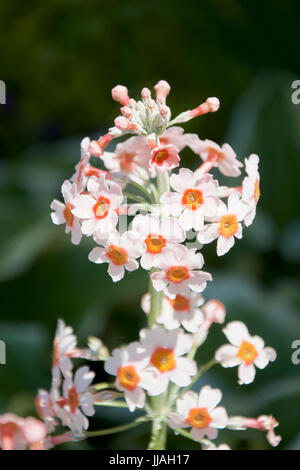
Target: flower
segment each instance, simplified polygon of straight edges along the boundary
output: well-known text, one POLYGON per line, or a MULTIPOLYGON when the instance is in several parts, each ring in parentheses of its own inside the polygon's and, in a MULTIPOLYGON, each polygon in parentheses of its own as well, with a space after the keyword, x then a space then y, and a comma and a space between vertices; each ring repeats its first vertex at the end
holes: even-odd
POLYGON ((23 418, 11 413, 7 413, 0 416, 0 447, 4 450, 25 450, 28 446, 30 450, 42 449, 42 442, 45 438, 47 434, 46 428, 41 421, 33 417, 23 418))
POLYGON ((155 257, 159 255, 164 247, 183 242, 185 239, 185 234, 179 223, 175 218, 165 217, 162 220, 158 217, 152 214, 143 216, 139 214, 133 219, 132 226, 133 230, 140 234, 140 238, 144 241, 145 247, 145 251, 141 258, 141 266, 147 270, 151 268, 155 257))
POLYGON ((262 415, 257 418, 251 418, 240 416, 234 416, 229 418, 228 424, 228 428, 235 430, 244 430, 248 428, 257 429, 263 431, 267 431, 267 439, 271 446, 276 447, 281 441, 281 436, 275 434, 274 430, 279 424, 277 420, 271 415, 267 416, 268 415, 262 415))
POLYGON ((216 196, 218 185, 211 175, 206 174, 200 179, 191 171, 185 168, 181 168, 178 175, 172 173, 170 180, 170 184, 175 192, 167 192, 162 195, 160 201, 165 206, 169 213, 175 216, 179 216, 179 220, 182 226, 186 231, 193 228, 197 231, 203 228, 204 220, 205 217, 212 217, 216 214, 220 201, 216 196))
POLYGON ((248 384, 253 382, 256 373, 255 366, 261 369, 265 368, 269 362, 273 362, 276 358, 276 353, 274 349, 269 347, 264 347, 264 340, 258 336, 250 336, 247 328, 245 324, 239 321, 232 321, 222 330, 231 344, 227 344, 220 347, 216 352, 215 357, 216 361, 220 362, 223 367, 233 367, 238 366, 238 379, 239 384, 248 384))
POLYGON ((35 399, 36 408, 40 417, 44 422, 49 433, 54 431, 54 430, 57 425, 53 408, 53 404, 55 401, 56 395, 56 391, 54 387, 53 387, 50 393, 43 389, 38 390, 38 393, 35 399))
POLYGON ((248 176, 244 178, 242 186, 242 200, 245 201, 249 208, 244 221, 245 225, 247 226, 251 225, 255 216, 256 212, 256 206, 258 202, 260 195, 260 185, 259 187, 260 180, 260 176, 258 170, 259 157, 255 154, 251 154, 248 159, 245 159, 245 168, 248 176))
POLYGON ((145 249, 139 236, 136 232, 132 231, 125 232, 122 236, 117 231, 113 231, 104 242, 101 238, 94 237, 105 247, 97 247, 92 250, 89 255, 89 260, 95 263, 100 264, 105 262, 109 262, 108 272, 112 278, 113 282, 116 282, 120 280, 124 277, 125 267, 129 272, 138 269, 138 263, 135 259, 141 255, 145 249))
POLYGON ((199 145, 194 148, 195 153, 199 154, 205 163, 196 171, 200 174, 209 171, 213 167, 218 167, 219 171, 226 176, 230 176, 235 177, 239 176, 241 172, 239 168, 243 166, 243 164, 237 160, 236 154, 229 144, 225 143, 221 147, 213 141, 207 139, 203 141, 199 141, 199 145))
POLYGON ((140 346, 138 342, 130 343, 126 348, 112 350, 112 356, 107 359, 104 365, 104 369, 108 373, 116 376, 116 383, 117 389, 123 391, 127 403, 130 411, 133 411, 137 408, 143 408, 145 403, 145 396, 144 387, 149 385, 153 376, 151 373, 144 370, 150 359, 144 354, 139 352, 140 346))
POLYGON ((93 234, 98 230, 104 233, 108 233, 117 226, 118 218, 116 211, 120 206, 123 198, 121 187, 116 183, 112 181, 107 181, 102 174, 99 178, 93 177, 89 178, 87 185, 88 194, 84 193, 77 196, 73 201, 74 208, 72 210, 72 214, 83 220, 82 225, 82 233, 89 236, 93 234))
POLYGON ((73 333, 73 328, 65 325, 64 321, 62 319, 58 319, 57 327, 53 344, 52 365, 52 377, 56 385, 60 385, 60 371, 65 378, 72 373, 73 365, 70 356, 72 357, 72 353, 76 347, 77 342, 77 338, 73 333))
POLYGON ((93 395, 87 390, 93 380, 95 375, 95 373, 89 370, 88 366, 83 366, 77 370, 74 376, 74 380, 68 376, 63 383, 63 397, 58 398, 53 405, 54 412, 61 420, 63 424, 67 426, 74 432, 80 434, 88 428, 88 420, 85 416, 92 416, 94 413, 93 401, 94 401, 93 395))
POLYGON ((211 299, 204 304, 202 308, 202 311, 204 315, 204 319, 202 323, 195 333, 194 338, 194 342, 198 347, 203 344, 207 337, 210 328, 213 323, 223 323, 225 319, 226 311, 224 304, 219 301, 215 299, 211 299))
POLYGON ((71 181, 76 183, 76 186, 79 193, 85 190, 86 186, 87 180, 88 179, 85 173, 85 168, 89 165, 90 157, 89 147, 90 143, 90 139, 86 136, 81 142, 81 158, 78 164, 76 165, 75 170, 76 170, 72 177, 71 176, 71 181))
POLYGON ((188 250, 184 245, 178 245, 175 247, 166 247, 162 249, 161 255, 154 260, 153 265, 161 271, 151 273, 151 277, 154 288, 158 291, 160 291, 167 288, 167 294, 171 299, 175 298, 177 294, 185 295, 189 293, 189 289, 199 293, 205 289, 207 281, 212 279, 211 274, 200 270, 204 263, 203 257, 201 253, 196 253, 195 249, 188 250))
MULTIPOLYGON (((195 333, 203 322, 204 318, 203 314, 200 308, 204 301, 203 297, 194 292, 190 292, 185 296, 178 294, 173 300, 167 296, 163 297, 162 307, 162 311, 160 315, 157 319, 157 322, 163 325, 168 330, 172 330, 178 328, 182 325, 186 330, 192 333, 195 333)), ((150 295, 146 294, 142 300, 142 308, 147 315, 150 311, 150 295)))
POLYGON ((179 428, 192 427, 191 431, 192 437, 196 440, 201 440, 206 436, 210 439, 215 439, 218 434, 217 428, 218 429, 227 427, 228 417, 224 407, 216 407, 223 395, 219 389, 213 389, 209 386, 205 386, 201 389, 199 394, 189 391, 176 401, 177 413, 171 412, 169 414, 169 424, 171 428, 175 429, 179 428))
POLYGON ((77 195, 77 189, 76 185, 68 180, 65 180, 63 184, 61 189, 65 204, 57 200, 53 200, 50 207, 54 212, 51 213, 51 217, 54 224, 58 225, 66 223, 65 232, 67 233, 71 232, 71 242, 76 245, 80 243, 82 236, 81 226, 78 218, 73 215, 72 210, 74 207, 74 201, 77 195))
POLYGON ((231 249, 235 242, 235 238, 242 238, 242 226, 240 221, 242 221, 245 215, 246 208, 242 201, 241 201, 238 193, 234 192, 228 196, 228 206, 222 202, 218 208, 216 216, 211 219, 212 223, 206 224, 202 230, 198 233, 197 237, 200 243, 206 244, 211 242, 217 238, 218 239, 217 246, 217 253, 219 257, 225 254, 231 249))
POLYGON ((149 384, 145 384, 145 387, 148 391, 149 395, 154 396, 159 395, 167 389, 169 381, 173 382, 180 387, 188 386, 191 382, 191 376, 195 375, 197 371, 195 360, 180 357, 189 352, 193 344, 193 340, 191 335, 186 334, 180 329, 173 330, 168 332, 161 326, 155 325, 151 330, 147 329, 140 330, 140 341, 141 345, 140 352, 144 353, 148 358, 149 363, 146 369, 155 374, 149 384))
POLYGON ((184 129, 180 127, 174 126, 169 128, 159 137, 160 145, 166 145, 170 144, 176 147, 179 153, 184 147, 188 146, 193 150, 199 144, 200 140, 197 134, 184 133, 184 129))
POLYGON ((152 150, 151 158, 149 161, 149 169, 152 174, 154 174, 154 170, 156 169, 163 173, 168 170, 174 169, 179 166, 180 158, 178 153, 178 149, 173 145, 167 144, 169 145, 160 145, 156 147, 152 150))

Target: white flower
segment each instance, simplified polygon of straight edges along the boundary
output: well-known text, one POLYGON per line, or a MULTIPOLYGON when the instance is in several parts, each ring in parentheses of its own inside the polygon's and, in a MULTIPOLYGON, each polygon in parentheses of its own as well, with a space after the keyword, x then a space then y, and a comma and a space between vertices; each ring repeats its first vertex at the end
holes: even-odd
MULTIPOLYGON (((200 155, 202 159, 205 163, 206 171, 209 171, 213 166, 218 167, 219 171, 226 176, 230 176, 235 177, 239 176, 241 172, 239 168, 243 166, 243 164, 237 160, 236 154, 229 144, 225 143, 221 147, 213 141, 207 139, 203 141, 200 141, 198 146, 193 150, 200 155)), ((202 168, 201 166, 198 171, 200 175, 203 170, 204 164, 202 168)))
POLYGON ((226 326, 223 330, 225 335, 231 344, 227 344, 222 346, 216 351, 215 358, 224 367, 233 367, 238 366, 238 374, 239 384, 248 384, 253 382, 256 373, 255 366, 261 369, 265 368, 268 364, 276 359, 276 353, 274 349, 269 347, 264 347, 264 340, 258 336, 250 336, 246 325, 239 321, 233 321, 226 326))
POLYGON ((35 400, 36 407, 40 417, 45 423, 48 433, 52 433, 57 425, 57 422, 54 415, 53 404, 55 396, 54 388, 53 387, 50 393, 43 389, 39 389, 37 394, 35 400))
POLYGON ((104 369, 108 373, 116 376, 116 383, 117 389, 123 391, 130 411, 133 411, 137 408, 143 408, 145 403, 145 395, 144 388, 150 384, 153 374, 144 370, 150 359, 144 354, 139 352, 140 344, 137 342, 129 344, 126 348, 112 350, 112 356, 107 359, 104 365, 104 369))
POLYGON ((258 170, 259 157, 255 154, 251 154, 248 159, 245 159, 245 168, 248 176, 244 178, 242 186, 242 200, 245 201, 248 206, 248 211, 245 218, 244 222, 246 226, 251 225, 255 216, 256 212, 256 206, 260 196, 260 186, 259 188, 260 176, 258 170))
POLYGON ((70 357, 72 353, 76 347, 77 343, 77 339, 73 332, 73 328, 65 325, 64 321, 62 319, 58 319, 58 322, 55 336, 53 344, 52 369, 52 377, 55 385, 58 386, 60 383, 61 375, 60 373, 61 371, 64 377, 70 376, 72 371, 73 365, 70 357))
POLYGON ((189 352, 193 344, 193 340, 191 335, 184 334, 181 329, 173 330, 168 332, 162 327, 155 325, 151 330, 143 329, 140 333, 141 352, 143 352, 148 356, 149 364, 146 370, 152 371, 155 374, 150 383, 144 386, 148 391, 149 395, 154 396, 159 395, 166 390, 170 381, 181 387, 188 386, 191 382, 191 376, 195 375, 197 371, 196 362, 188 358, 182 358, 181 356, 189 352))
POLYGON ((108 272, 115 283, 124 277, 125 269, 132 271, 137 270, 139 265, 136 259, 144 252, 144 247, 139 235, 133 231, 129 231, 121 235, 116 231, 112 231, 106 240, 102 240, 96 235, 95 239, 105 246, 103 247, 97 247, 92 250, 89 255, 89 260, 95 263, 99 264, 107 262, 109 263, 108 272))
MULTIPOLYGON (((157 318, 157 322, 163 325, 166 329, 171 330, 178 328, 182 325, 186 330, 192 333, 195 333, 203 322, 204 318, 203 313, 199 307, 203 304, 204 300, 203 297, 194 292, 190 292, 185 296, 178 294, 173 300, 166 296, 163 298, 162 307, 162 311, 159 317, 157 318)), ((150 310, 150 294, 143 295, 142 303, 142 307, 145 313, 148 314, 150 310)))
POLYGON ((192 437, 196 440, 201 440, 206 436, 210 439, 214 439, 217 437, 218 433, 217 429, 225 428, 228 421, 228 417, 224 407, 216 407, 223 395, 219 389, 213 389, 209 386, 204 386, 200 391, 199 395, 194 392, 190 391, 184 394, 182 398, 178 399, 176 403, 177 409, 177 413, 173 412, 169 413, 169 424, 171 428, 175 429, 179 428, 192 427, 191 431, 192 437))
POLYGON ((218 239, 217 246, 217 252, 218 256, 222 256, 230 250, 234 244, 236 238, 242 238, 242 226, 240 222, 244 218, 246 210, 245 204, 241 201, 237 192, 233 192, 228 198, 228 207, 221 201, 216 217, 212 219, 213 223, 206 224, 204 228, 198 233, 197 237, 200 243, 206 244, 211 242, 217 238, 218 239))
POLYGON ((207 174, 199 178, 190 170, 185 168, 181 168, 178 175, 172 174, 170 180, 170 184, 175 192, 168 192, 163 194, 160 200, 162 204, 166 206, 167 211, 174 216, 179 216, 179 220, 182 226, 186 231, 193 228, 197 231, 203 228, 204 220, 205 217, 212 217, 216 214, 220 201, 217 197, 218 183, 213 179, 211 175, 207 174))
POLYGON ((166 294, 173 299, 178 294, 185 295, 189 293, 189 289, 199 293, 205 289, 207 281, 213 279, 209 273, 200 270, 204 263, 203 257, 201 253, 196 253, 195 249, 189 250, 183 245, 178 245, 175 247, 163 248, 160 256, 155 259, 153 265, 161 271, 152 273, 151 277, 154 288, 158 291, 160 291, 168 287, 166 294))
POLYGON ((97 230, 107 234, 117 225, 118 217, 116 210, 120 207, 123 197, 121 188, 116 182, 105 180, 105 178, 102 174, 99 178, 93 177, 89 178, 87 185, 88 194, 81 194, 76 197, 73 202, 74 207, 72 210, 72 214, 83 220, 82 225, 82 233, 88 236, 94 234, 97 230))
POLYGON ((159 255, 164 247, 176 243, 182 243, 185 239, 185 233, 175 218, 165 217, 162 220, 156 216, 151 214, 149 215, 137 215, 134 219, 132 223, 133 230, 139 233, 145 244, 145 252, 141 258, 141 265, 144 269, 148 270, 152 267, 154 259, 157 255, 159 255))
POLYGON ((66 378, 63 385, 63 397, 57 399, 53 407, 56 415, 61 419, 62 423, 70 428, 74 432, 80 434, 88 428, 88 420, 85 416, 92 416, 95 412, 93 405, 94 400, 93 395, 89 392, 87 390, 94 378, 95 373, 89 370, 88 366, 83 366, 77 370, 74 376, 74 382, 70 376, 66 378))
POLYGON ((68 179, 63 184, 61 189, 65 204, 57 200, 53 200, 50 207, 54 212, 51 213, 51 217, 54 224, 58 225, 66 223, 65 232, 67 233, 71 232, 71 242, 76 245, 80 243, 82 236, 82 232, 80 223, 77 217, 74 216, 72 212, 74 201, 77 195, 77 188, 75 183, 71 183, 68 179))

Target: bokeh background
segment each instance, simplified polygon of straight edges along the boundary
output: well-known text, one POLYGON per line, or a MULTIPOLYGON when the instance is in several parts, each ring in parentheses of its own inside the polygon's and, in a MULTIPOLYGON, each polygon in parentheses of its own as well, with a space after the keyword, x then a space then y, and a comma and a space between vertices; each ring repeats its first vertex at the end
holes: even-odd
MULTIPOLYGON (((106 268, 89 263, 87 257, 91 244, 87 239, 77 248, 71 244, 62 227, 51 225, 49 205, 52 199, 59 196, 61 183, 72 174, 80 154, 79 144, 83 136, 95 137, 105 132, 118 112, 118 105, 111 100, 110 89, 118 83, 127 85, 133 97, 145 86, 151 87, 160 79, 168 80, 173 87, 168 102, 175 114, 194 107, 210 96, 219 96, 222 105, 218 113, 196 119, 186 124, 185 129, 220 143, 229 142, 242 159, 252 153, 260 154, 261 188, 262 193, 255 222, 226 257, 217 258, 214 245, 205 248, 206 269, 212 272, 214 279, 205 292, 206 298, 218 298, 226 304, 228 321, 239 319, 247 323, 251 333, 260 335, 279 352, 277 361, 258 373, 254 383, 246 387, 237 386, 236 371, 214 367, 201 381, 223 389, 225 405, 232 414, 254 416, 273 413, 280 422, 279 432, 283 437, 280 449, 300 449, 300 366, 291 363, 292 342, 300 337, 300 296, 299 273, 300 251, 299 185, 300 163, 300 107, 291 103, 292 81, 300 78, 300 57, 297 49, 300 6, 298 1, 173 0, 155 1, 123 0, 60 0, 23 2, 19 0, 2 0, 0 4, 0 77, 7 85, 7 105, 0 105, 0 312, 0 338, 7 343, 7 365, 0 365, 0 413, 8 410, 24 415, 36 413, 33 400, 38 387, 50 387, 51 344, 58 316, 73 326, 83 347, 88 334, 99 335, 110 348, 136 339, 145 319, 139 305, 141 296, 147 289, 147 273, 140 271, 130 274, 115 286, 106 272, 106 268)), ((144 425, 126 433, 69 445, 68 448, 116 449, 145 448, 150 427, 144 425)), ((220 439, 239 449, 269 449, 264 433, 252 431, 240 432, 226 431, 220 439)), ((91 426, 99 429, 129 421, 131 417, 127 411, 100 408, 91 426)), ((220 327, 216 326, 198 358, 200 363, 209 359, 216 347, 226 342, 220 327)), ((169 434, 169 447, 181 449, 198 448, 193 442, 169 434)), ((187 150, 183 155, 184 163, 195 169, 199 161, 187 150)), ((102 364, 96 366, 99 379, 104 377, 102 364)))

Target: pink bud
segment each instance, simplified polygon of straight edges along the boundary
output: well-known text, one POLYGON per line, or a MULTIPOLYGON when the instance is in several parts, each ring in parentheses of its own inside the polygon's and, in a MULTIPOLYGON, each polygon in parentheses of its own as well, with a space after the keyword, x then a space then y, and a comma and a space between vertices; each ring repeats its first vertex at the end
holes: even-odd
POLYGON ((151 111, 152 110, 155 108, 156 104, 154 100, 152 99, 151 98, 148 102, 148 107, 151 111))
POLYGON ((144 100, 146 100, 150 98, 151 96, 151 91, 147 88, 143 88, 141 92, 141 95, 144 100))
POLYGON ((164 119, 168 116, 169 110, 168 106, 167 106, 163 104, 161 104, 159 108, 160 113, 163 119, 164 119))
POLYGON ((220 105, 220 102, 218 98, 214 97, 211 97, 207 99, 206 102, 209 108, 210 113, 211 112, 215 112, 219 109, 220 105))
POLYGON ((159 99, 160 97, 164 99, 165 100, 169 93, 171 88, 169 84, 165 81, 164 80, 160 80, 155 86, 154 88, 156 92, 156 96, 159 101, 159 99))
POLYGON ((107 133, 96 141, 91 141, 88 149, 91 154, 96 157, 100 157, 103 153, 106 146, 109 144, 113 137, 111 134, 107 133))
POLYGON ((121 130, 123 131, 126 130, 136 130, 136 125, 131 123, 130 122, 128 119, 123 116, 119 116, 114 120, 115 126, 116 127, 121 130))
POLYGON ((115 101, 119 102, 123 105, 126 106, 129 100, 128 91, 127 87, 120 85, 118 85, 112 89, 112 97, 115 101))
POLYGON ((120 109, 123 116, 127 117, 125 118, 130 118, 132 115, 132 110, 127 106, 125 106, 120 109))

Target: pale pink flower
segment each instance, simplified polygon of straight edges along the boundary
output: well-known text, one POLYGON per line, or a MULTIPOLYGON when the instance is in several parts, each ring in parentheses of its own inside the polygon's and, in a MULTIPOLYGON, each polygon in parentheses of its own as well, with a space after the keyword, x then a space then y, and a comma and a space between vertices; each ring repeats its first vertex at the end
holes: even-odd
MULTIPOLYGON (((161 315, 157 318, 157 322, 163 325, 168 330, 172 330, 183 326, 188 332, 195 333, 203 323, 204 317, 202 310, 199 307, 203 304, 204 300, 202 296, 194 292, 191 291, 185 296, 178 294, 173 300, 166 296, 163 298, 161 315)), ((145 294, 142 299, 142 308, 147 315, 150 311, 150 294, 145 294)))
POLYGON ((179 220, 184 230, 196 229, 196 231, 202 230, 205 217, 214 217, 221 202, 216 196, 218 187, 217 181, 213 179, 211 175, 206 174, 200 179, 190 170, 185 168, 181 168, 178 175, 172 174, 170 180, 170 184, 175 192, 168 192, 163 194, 160 199, 166 210, 171 214, 175 216, 179 216, 179 220))
POLYGON ((87 390, 93 380, 95 375, 95 373, 89 370, 88 366, 83 366, 77 370, 74 376, 74 380, 68 376, 63 383, 63 397, 58 398, 53 405, 56 416, 58 416, 64 425, 68 426, 72 431, 80 434, 88 428, 88 420, 85 416, 92 416, 95 412, 93 405, 94 399, 92 394, 87 390))
POLYGON ((27 417, 22 428, 22 432, 26 442, 30 450, 45 450, 44 443, 47 436, 47 428, 44 423, 37 419, 33 417, 27 417))
POLYGON ((201 253, 196 253, 195 249, 188 250, 184 245, 178 245, 175 247, 167 247, 163 249, 159 257, 155 258, 153 265, 161 271, 152 273, 151 278, 154 287, 158 292, 167 288, 166 294, 172 299, 178 294, 184 295, 188 294, 190 289, 198 293, 202 292, 205 289, 207 281, 212 279, 211 274, 200 270, 204 263, 203 257, 201 253))
POLYGON ((261 369, 265 368, 269 362, 273 362, 276 358, 276 353, 274 349, 269 347, 264 347, 264 340, 258 336, 250 336, 247 328, 245 324, 239 321, 232 321, 222 330, 231 344, 227 344, 220 347, 215 354, 215 359, 224 367, 233 367, 238 366, 238 379, 239 384, 248 384, 254 381, 256 371, 255 366, 261 369))
POLYGON ((165 171, 171 170, 179 166, 180 159, 177 147, 173 145, 167 144, 169 145, 161 145, 156 147, 152 150, 151 157, 149 161, 149 169, 152 174, 156 169, 162 173, 167 172, 165 171))
POLYGON ((105 241, 95 238, 105 246, 103 247, 97 247, 92 250, 89 255, 89 260, 97 264, 105 263, 105 262, 109 263, 108 272, 112 278, 113 282, 117 282, 123 278, 125 273, 125 269, 129 271, 137 270, 139 265, 136 259, 143 253, 144 249, 143 243, 140 239, 140 235, 133 231, 129 231, 121 235, 116 231, 113 231, 105 241))
POLYGON ((88 177, 86 176, 85 171, 88 165, 89 165, 90 157, 89 147, 90 143, 90 139, 86 136, 81 142, 81 158, 79 162, 76 166, 75 168, 75 172, 71 178, 71 181, 76 183, 76 186, 79 193, 80 193, 85 190, 88 177))
POLYGON ((180 127, 175 126, 169 128, 160 136, 159 140, 161 145, 166 145, 170 144, 174 146, 178 149, 179 153, 183 148, 187 146, 194 150, 197 146, 199 144, 200 140, 197 134, 184 133, 184 129, 180 127))
POLYGON ((195 375, 197 371, 196 363, 192 359, 180 357, 189 352, 193 345, 193 339, 191 335, 186 334, 180 329, 170 331, 166 331, 162 326, 154 325, 151 330, 145 329, 141 330, 140 335, 140 344, 141 342, 140 352, 145 354, 148 358, 148 365, 145 370, 153 373, 153 377, 148 383, 144 385, 150 396, 154 396, 159 395, 166 390, 170 381, 181 387, 188 386, 191 382, 191 376, 195 375))
POLYGON ((52 377, 56 386, 60 384, 61 374, 62 373, 64 377, 71 375, 73 366, 72 362, 70 358, 77 344, 77 339, 73 332, 73 328, 65 325, 65 323, 62 319, 58 319, 57 327, 53 344, 52 365, 52 377))
POLYGON ((116 376, 116 383, 117 389, 123 392, 130 411, 133 411, 137 408, 143 408, 145 403, 145 393, 144 388, 150 384, 153 376, 153 373, 144 370, 150 360, 145 354, 139 352, 140 345, 137 341, 121 349, 116 349, 112 351, 112 356, 107 359, 104 365, 104 369, 108 373, 116 376))
POLYGON ((67 233, 71 232, 71 240, 73 244, 77 245, 81 242, 82 234, 81 226, 79 220, 72 212, 74 205, 74 201, 77 196, 77 188, 75 183, 71 183, 68 179, 63 184, 61 189, 64 200, 64 203, 57 200, 53 200, 50 207, 54 212, 51 213, 51 217, 54 224, 58 225, 65 224, 65 232, 67 233))
POLYGON ((218 238, 217 245, 217 255, 221 256, 227 253, 233 246, 235 242, 235 238, 242 239, 242 225, 240 222, 245 218, 246 206, 241 200, 238 193, 234 191, 228 198, 228 205, 222 202, 219 205, 216 216, 211 219, 212 223, 206 224, 202 230, 198 232, 197 237, 200 243, 205 244, 209 243, 218 238))
POLYGON ((182 243, 185 239, 185 233, 178 222, 175 218, 165 217, 163 219, 151 214, 143 216, 139 214, 133 219, 132 226, 133 230, 140 234, 141 239, 145 245, 145 251, 141 258, 141 266, 148 271, 152 266, 155 258, 161 253, 163 248, 167 246, 171 246, 177 243, 182 243))
POLYGON ((89 178, 87 185, 88 193, 78 195, 73 201, 74 208, 73 208, 71 213, 82 220, 82 233, 89 236, 93 234, 98 230, 104 233, 108 233, 117 226, 118 218, 116 211, 120 206, 123 198, 121 187, 116 182, 106 180, 103 175, 99 178, 93 177, 89 178))
POLYGON ((262 415, 257 418, 252 418, 240 416, 234 416, 229 418, 228 428, 235 430, 255 429, 263 431, 267 431, 267 439, 271 446, 275 447, 278 446, 281 441, 281 436, 275 434, 274 430, 279 424, 277 420, 271 415, 262 415))
POLYGON ((255 154, 251 154, 248 159, 245 159, 245 168, 248 176, 244 178, 242 186, 242 200, 248 205, 248 210, 244 220, 245 225, 247 226, 251 225, 256 214, 256 206, 258 202, 260 195, 260 185, 259 187, 260 180, 260 176, 258 170, 259 157, 255 154))
POLYGON ((176 401, 177 412, 173 412, 169 413, 169 424, 172 429, 191 427, 191 431, 192 437, 196 440, 201 440, 206 436, 210 439, 215 439, 218 434, 218 430, 226 427, 228 421, 228 417, 224 407, 217 407, 217 404, 221 401, 222 395, 221 391, 218 389, 213 389, 209 386, 205 386, 201 389, 199 394, 189 391, 176 401))
POLYGON ((43 448, 42 443, 47 434, 46 428, 41 421, 33 417, 23 418, 11 413, 7 413, 0 416, 0 447, 4 450, 24 450, 27 448, 34 450, 43 448))
POLYGON ((221 173, 227 176, 238 177, 241 173, 240 168, 244 165, 238 160, 234 151, 229 144, 225 143, 221 147, 213 141, 206 139, 208 140, 200 141, 198 146, 194 148, 195 153, 199 154, 205 163, 197 169, 197 173, 202 174, 208 171, 213 167, 217 167, 221 173))
POLYGON ((44 422, 48 432, 53 432, 57 424, 57 420, 55 419, 55 415, 53 407, 56 397, 56 391, 54 387, 53 387, 50 393, 43 389, 38 390, 38 393, 35 398, 35 402, 38 413, 40 417, 44 422))

